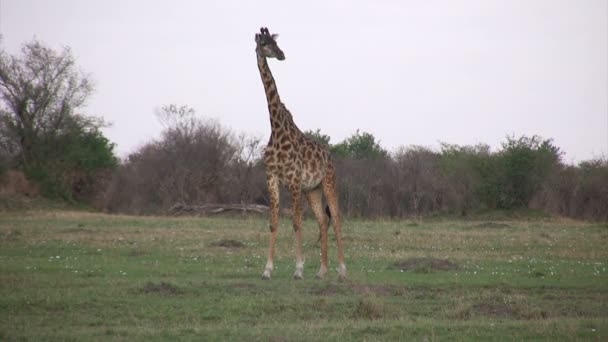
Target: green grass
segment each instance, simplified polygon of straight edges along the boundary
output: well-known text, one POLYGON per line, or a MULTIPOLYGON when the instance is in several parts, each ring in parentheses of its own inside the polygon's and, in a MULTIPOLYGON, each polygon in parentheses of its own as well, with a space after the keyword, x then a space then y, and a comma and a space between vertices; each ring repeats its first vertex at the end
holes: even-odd
POLYGON ((312 279, 319 266, 318 228, 310 219, 304 223, 305 280, 292 280, 295 262, 293 230, 289 221, 282 221, 277 247, 276 268, 271 281, 259 280, 265 263, 269 227, 266 218, 172 218, 119 216, 63 211, 0 212, 0 340, 269 340, 273 341, 414 340, 608 340, 608 229, 607 225, 544 218, 516 221, 486 222, 435 220, 424 222, 398 221, 347 221, 343 230, 349 274, 346 282, 337 282, 335 242, 330 239, 330 274, 323 280, 312 279), (217 246, 222 239, 241 241, 242 246, 226 247, 217 246), (441 271, 435 267, 445 258, 456 265, 441 271))

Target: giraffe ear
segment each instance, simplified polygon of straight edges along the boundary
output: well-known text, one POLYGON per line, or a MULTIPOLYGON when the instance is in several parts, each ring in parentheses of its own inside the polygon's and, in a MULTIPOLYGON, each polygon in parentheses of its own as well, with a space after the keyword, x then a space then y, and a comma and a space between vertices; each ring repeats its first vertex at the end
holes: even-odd
POLYGON ((273 34, 271 35, 274 41, 278 41, 277 40, 279 36, 279 34, 273 34))

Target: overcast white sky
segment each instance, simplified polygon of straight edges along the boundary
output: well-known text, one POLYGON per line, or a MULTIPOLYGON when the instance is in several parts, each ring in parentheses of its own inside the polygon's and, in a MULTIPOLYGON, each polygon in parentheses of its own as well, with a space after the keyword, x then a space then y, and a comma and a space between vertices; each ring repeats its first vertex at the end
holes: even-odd
POLYGON ((270 62, 283 101, 302 130, 320 128, 335 144, 359 129, 373 134, 391 151, 401 145, 439 146, 439 141, 458 144, 488 143, 496 149, 508 134, 537 134, 551 139, 566 152, 567 163, 608 155, 608 0, 446 0, 388 1, 337 0, 315 1, 160 1, 0 0, 1 48, 16 54, 24 42, 37 38, 54 48, 70 46, 80 68, 90 74, 97 87, 84 112, 101 116, 114 124, 104 132, 118 147, 119 155, 125 156, 144 143, 159 136, 161 128, 154 114, 156 108, 169 103, 190 105, 201 115, 214 118, 233 130, 267 138, 270 128, 265 98, 256 63, 253 36, 262 25, 280 34, 279 44, 287 56, 285 61, 270 62))

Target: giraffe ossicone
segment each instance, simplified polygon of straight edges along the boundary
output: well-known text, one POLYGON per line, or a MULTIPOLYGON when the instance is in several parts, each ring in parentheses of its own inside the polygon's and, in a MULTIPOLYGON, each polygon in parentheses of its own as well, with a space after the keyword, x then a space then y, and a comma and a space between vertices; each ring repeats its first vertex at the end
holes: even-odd
POLYGON ((264 158, 270 201, 270 242, 267 262, 261 279, 271 279, 276 240, 279 224, 279 185, 287 186, 292 198, 293 223, 296 239, 296 268, 293 279, 303 279, 304 259, 302 253, 302 211, 301 198, 303 193, 319 224, 321 245, 321 265, 316 277, 323 278, 327 272, 327 257, 328 228, 331 221, 335 234, 338 252, 338 273, 340 279, 345 279, 346 272, 341 235, 341 219, 338 201, 335 169, 328 149, 302 133, 293 120, 292 116, 280 99, 274 78, 268 66, 267 58, 285 59, 285 55, 276 42, 278 35, 270 33, 264 26, 255 36, 257 63, 265 92, 270 116, 271 134, 268 144, 264 152, 264 158), (331 219, 323 209, 323 195, 325 195, 331 219))

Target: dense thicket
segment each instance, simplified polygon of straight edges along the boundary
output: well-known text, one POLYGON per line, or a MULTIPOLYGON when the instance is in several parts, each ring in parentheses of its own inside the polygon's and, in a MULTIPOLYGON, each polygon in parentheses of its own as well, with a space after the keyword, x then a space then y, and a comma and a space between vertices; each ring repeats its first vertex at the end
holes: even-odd
MULTIPOLYGON (((608 161, 603 159, 584 162, 577 166, 563 164, 561 159, 562 153, 552 140, 534 136, 509 137, 496 152, 486 145, 467 146, 443 144, 438 151, 422 146, 403 147, 392 153, 387 152, 371 133, 357 131, 342 142, 331 144, 330 137, 317 130, 305 133, 330 148, 337 167, 341 206, 345 215, 352 217, 415 217, 435 214, 468 215, 484 210, 503 209, 537 208, 561 215, 587 219, 608 220, 608 161)), ((198 119, 193 110, 186 107, 166 106, 158 114, 165 127, 161 138, 144 146, 124 160, 115 174, 111 186, 104 199, 104 208, 111 211, 134 213, 161 213, 176 203, 191 204, 218 203, 248 203, 267 204, 267 198, 264 169, 260 158, 263 145, 259 139, 236 138, 235 135, 215 122, 198 119)), ((286 208, 290 205, 289 196, 283 190, 282 203, 286 208)))

